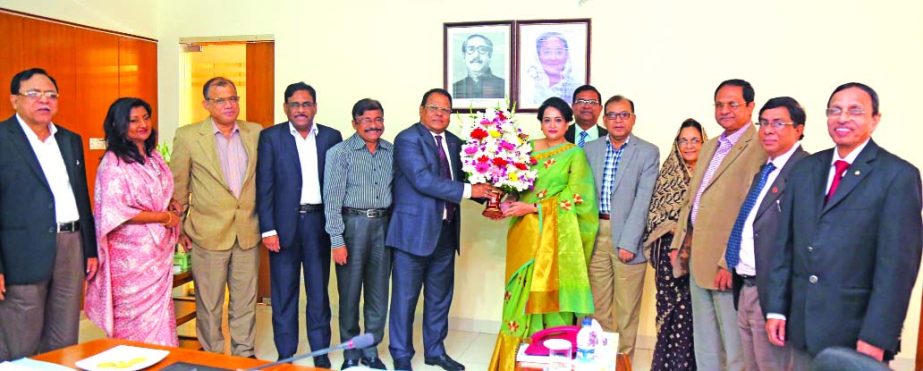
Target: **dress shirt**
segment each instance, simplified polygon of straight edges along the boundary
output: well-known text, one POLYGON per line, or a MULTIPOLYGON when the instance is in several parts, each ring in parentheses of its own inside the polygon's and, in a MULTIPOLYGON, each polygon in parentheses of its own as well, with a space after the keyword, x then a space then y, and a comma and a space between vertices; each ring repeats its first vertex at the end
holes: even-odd
MULTIPOLYGON (((433 138, 434 143, 438 144, 435 137, 437 135, 441 135, 443 139, 443 145, 442 146, 447 159, 448 159, 450 171, 453 181, 454 179, 456 169, 452 169, 452 157, 449 155, 447 137, 445 132, 439 134, 429 131, 433 138)), ((464 183, 463 198, 471 199, 471 184, 464 183)), ((445 210, 443 219, 446 219, 445 210)))
POLYGON ((239 199, 248 161, 248 156, 241 140, 239 127, 235 121, 229 137, 223 134, 212 119, 212 123, 215 137, 218 160, 226 182, 235 197, 239 199))
POLYGON ((322 204, 321 187, 319 177, 316 138, 318 130, 316 125, 312 123, 311 127, 306 137, 302 137, 291 122, 289 122, 290 133, 294 137, 301 169, 302 187, 300 201, 301 204, 322 204))
POLYGON ((342 207, 361 209, 388 209, 392 202, 391 188, 393 177, 392 169, 393 159, 392 143, 380 139, 374 154, 369 151, 365 142, 358 134, 353 134, 350 138, 328 152, 325 178, 326 188, 325 201, 326 231, 331 237, 331 248, 337 248, 345 245, 343 235, 345 227, 342 214, 342 207))
POLYGON ((609 136, 606 136, 607 149, 602 180, 602 184, 599 197, 600 201, 599 214, 610 214, 612 205, 610 205, 612 192, 614 191, 614 183, 620 163, 622 155, 630 139, 630 137, 617 149, 613 147, 609 136))
POLYGON ((721 165, 724 159, 730 152, 733 147, 737 143, 750 126, 746 125, 734 132, 729 134, 725 132, 719 137, 717 147, 700 184, 693 199, 692 208, 690 215, 690 219, 694 228, 699 208, 699 202, 702 195, 710 183, 714 174, 721 165))
POLYGON ((770 172, 763 188, 761 189, 755 205, 748 214, 744 224, 739 255, 739 261, 736 267, 736 272, 741 275, 752 276, 756 276, 756 267, 754 246, 753 225, 757 213, 765 196, 772 187, 773 184, 790 158, 801 145, 800 141, 794 144, 788 151, 780 155, 774 159, 768 160, 767 163, 772 163, 777 170, 770 172))
POLYGON ((580 137, 582 132, 586 132, 587 134, 585 141, 587 143, 591 141, 599 138, 598 128, 595 123, 589 130, 583 130, 580 124, 574 123, 575 133, 575 143, 580 137))
POLYGON ((55 200, 56 223, 66 223, 79 220, 79 213, 66 166, 55 136, 57 129, 53 123, 49 123, 50 136, 43 141, 40 140, 35 132, 23 121, 17 113, 16 117, 30 144, 35 154, 55 200))

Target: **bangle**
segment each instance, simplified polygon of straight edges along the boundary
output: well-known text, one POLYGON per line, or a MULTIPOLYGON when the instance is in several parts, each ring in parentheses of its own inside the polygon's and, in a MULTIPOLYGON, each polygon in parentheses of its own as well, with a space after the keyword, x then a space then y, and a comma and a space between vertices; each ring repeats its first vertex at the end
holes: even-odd
POLYGON ((168 213, 167 211, 168 217, 166 221, 161 223, 161 224, 166 226, 167 225, 171 223, 173 219, 173 215, 172 213, 168 211, 168 213))

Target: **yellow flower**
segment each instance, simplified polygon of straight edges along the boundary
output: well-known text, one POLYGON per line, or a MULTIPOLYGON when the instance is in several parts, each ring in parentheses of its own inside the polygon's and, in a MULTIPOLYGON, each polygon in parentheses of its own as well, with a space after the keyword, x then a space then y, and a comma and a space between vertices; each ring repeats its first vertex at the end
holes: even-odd
POLYGON ((518 179, 518 175, 516 172, 512 172, 508 174, 509 179, 512 181, 517 181, 518 179))
POLYGON ((496 138, 500 138, 502 134, 498 131, 492 129, 488 131, 491 137, 496 138))

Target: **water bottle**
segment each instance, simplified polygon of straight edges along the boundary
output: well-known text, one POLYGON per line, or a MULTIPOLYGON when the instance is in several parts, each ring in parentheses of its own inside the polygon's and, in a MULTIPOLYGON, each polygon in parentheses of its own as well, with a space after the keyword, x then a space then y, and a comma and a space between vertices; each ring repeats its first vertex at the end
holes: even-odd
POLYGON ((592 318, 587 317, 582 320, 582 326, 577 335, 577 346, 576 363, 592 363, 595 358, 595 351, 600 334, 597 334, 592 325, 592 318))

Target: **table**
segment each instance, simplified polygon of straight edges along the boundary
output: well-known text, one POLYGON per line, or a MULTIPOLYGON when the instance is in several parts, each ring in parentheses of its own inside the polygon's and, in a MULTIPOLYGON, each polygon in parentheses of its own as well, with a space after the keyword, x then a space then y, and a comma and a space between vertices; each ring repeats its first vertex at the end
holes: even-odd
MULTIPOLYGON (((616 361, 616 371, 631 371, 632 367, 630 358, 625 354, 618 354, 616 361)), ((517 362, 516 371, 542 371, 542 365, 535 364, 522 362, 517 362)))
MULTIPOLYGON (((160 362, 146 369, 152 371, 158 370, 176 362, 186 362, 234 370, 250 368, 269 363, 268 361, 186 349, 160 346, 119 339, 99 339, 68 347, 31 357, 36 360, 54 363, 77 369, 76 362, 119 345, 128 345, 147 348, 167 350, 171 352, 160 362)), ((300 371, 325 370, 318 368, 288 364, 270 367, 268 370, 279 371, 300 371)))

